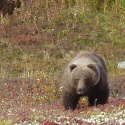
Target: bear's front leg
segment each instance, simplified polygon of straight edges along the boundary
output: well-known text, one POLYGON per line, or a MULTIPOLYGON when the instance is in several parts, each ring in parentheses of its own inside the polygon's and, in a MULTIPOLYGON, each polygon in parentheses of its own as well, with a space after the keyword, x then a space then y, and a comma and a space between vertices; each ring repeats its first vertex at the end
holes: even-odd
POLYGON ((109 91, 104 91, 106 90, 102 91, 101 91, 99 95, 98 93, 97 100, 97 105, 99 104, 103 104, 102 105, 107 103, 108 98, 109 94, 109 91))
POLYGON ((88 96, 89 106, 92 106, 96 105, 96 98, 93 96, 88 95, 90 96, 88 96))
POLYGON ((63 104, 65 108, 65 110, 72 109, 70 110, 75 110, 76 108, 80 97, 76 94, 71 93, 67 92, 66 92, 64 93, 63 94, 63 104))
POLYGON ((88 97, 89 101, 89 106, 92 106, 100 104, 102 105, 106 103, 107 103, 108 98, 109 94, 109 93, 108 89, 106 92, 106 90, 102 90, 100 91, 95 95, 91 96, 93 95, 89 95, 88 97))

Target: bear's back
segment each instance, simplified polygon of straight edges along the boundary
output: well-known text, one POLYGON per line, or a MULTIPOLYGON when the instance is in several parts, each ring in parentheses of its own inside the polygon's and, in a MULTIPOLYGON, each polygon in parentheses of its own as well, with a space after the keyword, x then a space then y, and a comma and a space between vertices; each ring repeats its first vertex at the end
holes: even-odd
POLYGON ((105 70, 103 72, 107 73, 107 71, 105 63, 102 58, 95 54, 91 52, 87 51, 83 51, 79 52, 70 62, 69 65, 72 64, 77 64, 83 66, 83 67, 89 64, 97 64, 100 69, 101 70, 105 70))
POLYGON ((82 51, 78 53, 70 62, 70 64, 75 63, 84 63, 84 65, 91 63, 95 63, 99 64, 103 62, 104 63, 102 59, 98 56, 92 53, 93 52, 86 51, 82 51))

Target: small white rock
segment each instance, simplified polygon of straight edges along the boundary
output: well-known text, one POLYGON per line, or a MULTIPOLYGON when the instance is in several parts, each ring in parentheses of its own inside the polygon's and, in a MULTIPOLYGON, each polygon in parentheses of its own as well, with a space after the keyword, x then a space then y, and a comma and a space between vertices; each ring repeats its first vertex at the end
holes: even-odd
POLYGON ((119 62, 117 66, 118 68, 125 69, 125 61, 121 62, 119 62))

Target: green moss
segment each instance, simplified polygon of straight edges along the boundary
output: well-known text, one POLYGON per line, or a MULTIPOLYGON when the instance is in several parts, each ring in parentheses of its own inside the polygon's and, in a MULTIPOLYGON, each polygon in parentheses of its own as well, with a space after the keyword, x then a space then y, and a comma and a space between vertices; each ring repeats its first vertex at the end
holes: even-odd
POLYGON ((8 120, 0 119, 0 125, 8 125, 12 124, 12 120, 8 120))

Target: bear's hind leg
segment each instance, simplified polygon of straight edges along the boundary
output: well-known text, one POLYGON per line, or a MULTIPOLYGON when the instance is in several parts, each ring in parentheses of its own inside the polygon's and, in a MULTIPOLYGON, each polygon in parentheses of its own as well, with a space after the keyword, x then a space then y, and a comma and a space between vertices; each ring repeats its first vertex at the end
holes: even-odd
POLYGON ((65 108, 65 110, 72 109, 70 110, 75 110, 76 108, 80 97, 77 97, 79 96, 71 93, 65 92, 63 95, 63 104, 65 108))

